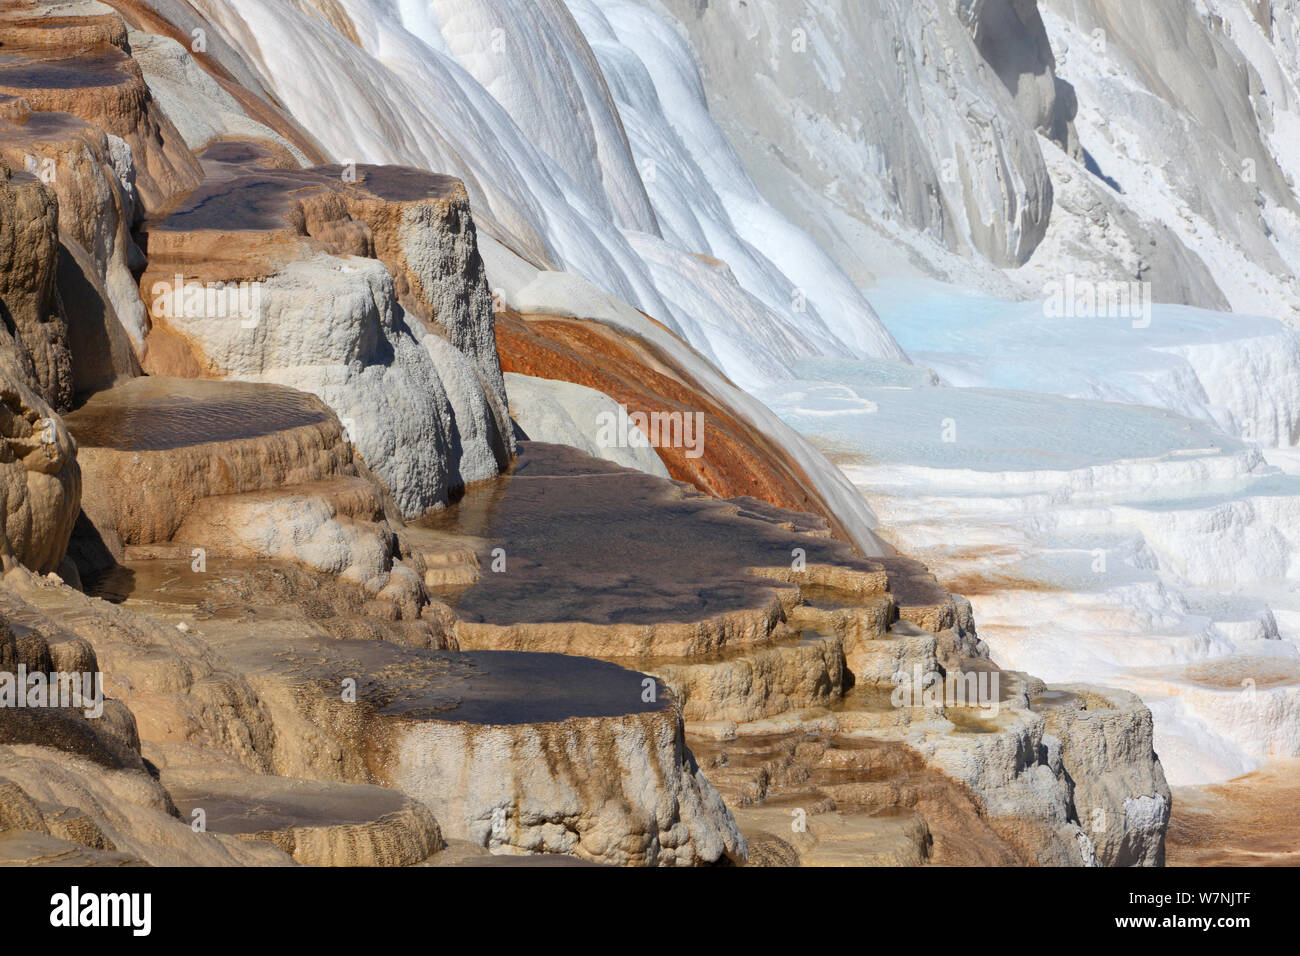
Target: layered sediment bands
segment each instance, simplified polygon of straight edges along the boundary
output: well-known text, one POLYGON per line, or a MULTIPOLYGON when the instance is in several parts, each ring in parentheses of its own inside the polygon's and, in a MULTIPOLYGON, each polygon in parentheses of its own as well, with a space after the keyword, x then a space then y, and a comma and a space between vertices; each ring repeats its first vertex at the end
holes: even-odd
MULTIPOLYGON (((655 448, 671 476, 717 498, 750 496, 781 508, 820 515, 844 540, 852 540, 801 468, 775 442, 714 397, 689 371, 655 344, 632 333, 599 322, 540 315, 521 315, 507 308, 496 316, 497 345, 504 371, 575 383, 597 389, 633 413, 703 417, 698 449, 668 442, 655 448)), ((597 422, 582 423, 595 434, 597 422)))
POLYGON ((1150 715, 1134 698, 1114 702, 1092 687, 1082 695, 1003 671, 1003 699, 997 712, 943 703, 930 707, 891 704, 888 683, 856 687, 834 706, 740 726, 696 724, 687 740, 735 813, 742 830, 754 843, 756 829, 785 843, 803 865, 836 865, 857 861, 956 865, 1158 865, 1163 860, 1164 822, 1169 793, 1148 746, 1144 751, 1140 723, 1150 715), (1063 744, 1049 711, 1062 706, 1083 710, 1086 695, 1096 723, 1075 728, 1083 737, 1063 744), (1071 773, 1088 771, 1077 753, 1062 755, 1079 746, 1094 754, 1111 747, 1105 772, 1082 786, 1071 773), (916 818, 913 826, 900 829, 899 815, 916 818))
MULTIPOLYGON (((217 495, 198 502, 174 534, 176 541, 199 544, 217 554, 248 560, 271 559, 295 562, 358 584, 375 583, 393 569, 394 550, 393 533, 386 520, 381 490, 372 482, 363 478, 343 477, 337 479, 238 494, 217 495)), ((410 570, 412 592, 419 591, 419 575, 410 570)))
POLYGON ((13 687, 8 690, 9 698, 0 709, 0 744, 11 746, 28 744, 52 747, 110 770, 144 771, 134 716, 118 701, 99 701, 94 687, 81 680, 83 675, 98 672, 97 658, 87 642, 63 635, 51 635, 52 639, 36 628, 0 617, 0 670, 13 682, 17 673, 49 675, 52 671, 75 675, 75 681, 45 688, 35 707, 18 707, 13 687))
POLYGON ((276 386, 149 377, 133 379, 97 395, 67 418, 80 447, 79 455, 87 491, 82 505, 88 519, 109 544, 140 544, 170 540, 195 504, 205 498, 299 484, 337 475, 355 475, 350 450, 337 420, 323 404, 311 395, 276 386))
POLYGON ((134 165, 134 186, 145 211, 158 210, 173 197, 192 190, 203 178, 199 164, 171 123, 153 101, 140 69, 126 50, 126 29, 120 18, 110 12, 102 16, 49 17, 36 3, 10 2, 0 12, 6 39, 0 50, 0 92, 26 100, 32 110, 73 114, 120 138, 129 148, 134 165))

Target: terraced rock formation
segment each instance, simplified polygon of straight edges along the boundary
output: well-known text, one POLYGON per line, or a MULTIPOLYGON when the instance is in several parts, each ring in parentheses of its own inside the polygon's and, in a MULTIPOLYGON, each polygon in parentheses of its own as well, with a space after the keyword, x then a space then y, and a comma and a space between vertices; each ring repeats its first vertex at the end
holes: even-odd
MULTIPOLYGON (((624 865, 883 863, 1160 864, 1169 802, 1145 707, 1129 695, 1090 686, 1054 686, 996 667, 976 634, 969 605, 874 536, 871 510, 828 462, 663 325, 579 279, 478 235, 464 181, 415 168, 335 162, 268 96, 229 38, 214 30, 208 51, 181 42, 201 16, 181 4, 4 2, 0 15, 0 299, 6 320, 0 333, 0 678, 15 671, 88 675, 102 691, 90 702, 0 706, 0 860, 33 864, 478 865, 486 855, 624 865), (630 468, 536 439, 563 428, 593 451, 592 415, 702 414, 701 455, 671 443, 625 456, 630 468), (933 695, 936 680, 973 696, 933 695), (529 382, 512 396, 503 369, 529 382)), ((700 273, 720 292, 739 287, 721 260, 654 248, 645 260, 700 273)))

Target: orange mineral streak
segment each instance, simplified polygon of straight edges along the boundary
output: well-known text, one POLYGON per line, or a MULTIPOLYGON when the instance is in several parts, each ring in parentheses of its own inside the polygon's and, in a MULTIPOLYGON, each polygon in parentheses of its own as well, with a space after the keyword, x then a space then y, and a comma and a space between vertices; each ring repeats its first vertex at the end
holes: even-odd
POLYGON ((711 395, 690 373, 659 347, 634 334, 590 320, 519 314, 507 309, 496 316, 496 340, 503 370, 593 387, 626 407, 629 413, 704 413, 703 456, 691 459, 681 447, 663 447, 655 449, 672 476, 716 497, 750 496, 785 509, 815 514, 827 520, 836 538, 852 540, 799 465, 790 459, 782 448, 711 395))

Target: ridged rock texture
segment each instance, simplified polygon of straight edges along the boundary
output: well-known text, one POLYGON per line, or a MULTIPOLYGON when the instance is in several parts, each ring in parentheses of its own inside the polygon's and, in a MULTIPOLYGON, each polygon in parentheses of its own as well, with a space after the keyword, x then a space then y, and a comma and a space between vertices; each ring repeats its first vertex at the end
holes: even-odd
POLYGON ((0 332, 0 521, 0 557, 7 569, 17 562, 47 572, 60 565, 78 512, 81 482, 73 444, 51 404, 70 398, 71 383, 65 323, 55 304, 54 279, 58 261, 57 208, 52 192, 26 172, 14 173, 0 161, 0 289, 0 308, 4 313, 4 330, 0 332))

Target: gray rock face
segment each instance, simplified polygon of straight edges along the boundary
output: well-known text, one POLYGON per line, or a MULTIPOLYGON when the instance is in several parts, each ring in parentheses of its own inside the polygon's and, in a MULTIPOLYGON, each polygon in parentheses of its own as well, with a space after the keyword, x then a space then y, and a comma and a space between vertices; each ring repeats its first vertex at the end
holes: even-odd
POLYGON ((1073 800, 1078 819, 1094 847, 1099 862, 1106 866, 1163 866, 1165 861, 1164 833, 1169 819, 1172 797, 1162 768, 1152 749, 1152 714, 1135 695, 1122 691, 1078 685, 1066 685, 1052 688, 1082 701, 1084 706, 1048 713, 1048 731, 1061 740, 1061 765, 1073 784, 1073 800))
POLYGON ((1056 131, 1069 103, 1057 94, 1040 39, 1031 47, 998 48, 990 35, 999 16, 1013 18, 1018 33, 1030 38, 1031 30, 1005 2, 956 11, 936 0, 837 0, 814 7, 792 0, 763 4, 699 4, 692 0, 665 0, 664 5, 682 21, 702 66, 712 112, 728 134, 765 196, 792 220, 829 246, 854 278, 870 272, 870 263, 856 260, 844 241, 834 241, 828 222, 839 216, 865 223, 896 217, 911 228, 927 232, 953 252, 975 251, 1001 266, 1018 265, 1028 258, 1045 233, 1051 209, 1052 187, 1032 129, 1039 124, 1056 131), (977 32, 1008 78, 1026 73, 1032 80, 1016 98, 990 69, 968 29, 986 24, 977 32), (823 198, 811 206, 803 201, 808 192, 823 198), (1035 117, 1032 127, 1022 120, 1023 113, 1035 117))
POLYGON ((1040 289, 1064 275, 1096 275, 1151 283, 1153 301, 1187 304, 1209 309, 1228 310, 1231 306, 1204 260, 1182 243, 1170 227, 1144 219, 1124 203, 1123 196, 1056 146, 1045 142, 1042 148, 1055 184, 1055 202, 1052 223, 1033 259, 1017 273, 1040 289))
MULTIPOLYGON (((1279 23, 1261 25, 1244 4, 1217 2, 1201 5, 1169 0, 1133 4, 1114 0, 1044 0, 1041 10, 1058 60, 1058 71, 1077 88, 1080 109, 1076 124, 1081 145, 1093 158, 1093 166, 1115 185, 1127 206, 1173 231, 1175 241, 1206 261, 1233 310, 1294 320, 1300 309, 1300 293, 1294 280, 1297 267, 1294 139, 1297 104, 1295 56, 1286 37, 1294 34, 1295 14, 1279 7, 1279 23)), ((1151 237, 1162 245, 1170 240, 1156 232, 1151 237)))
POLYGON ((1035 0, 959 0, 956 14, 967 26, 981 54, 1013 96, 1021 116, 1027 123, 1065 149, 1073 150, 1076 145, 1072 125, 1077 106, 1074 90, 1069 84, 1055 76, 1055 59, 1035 0))

